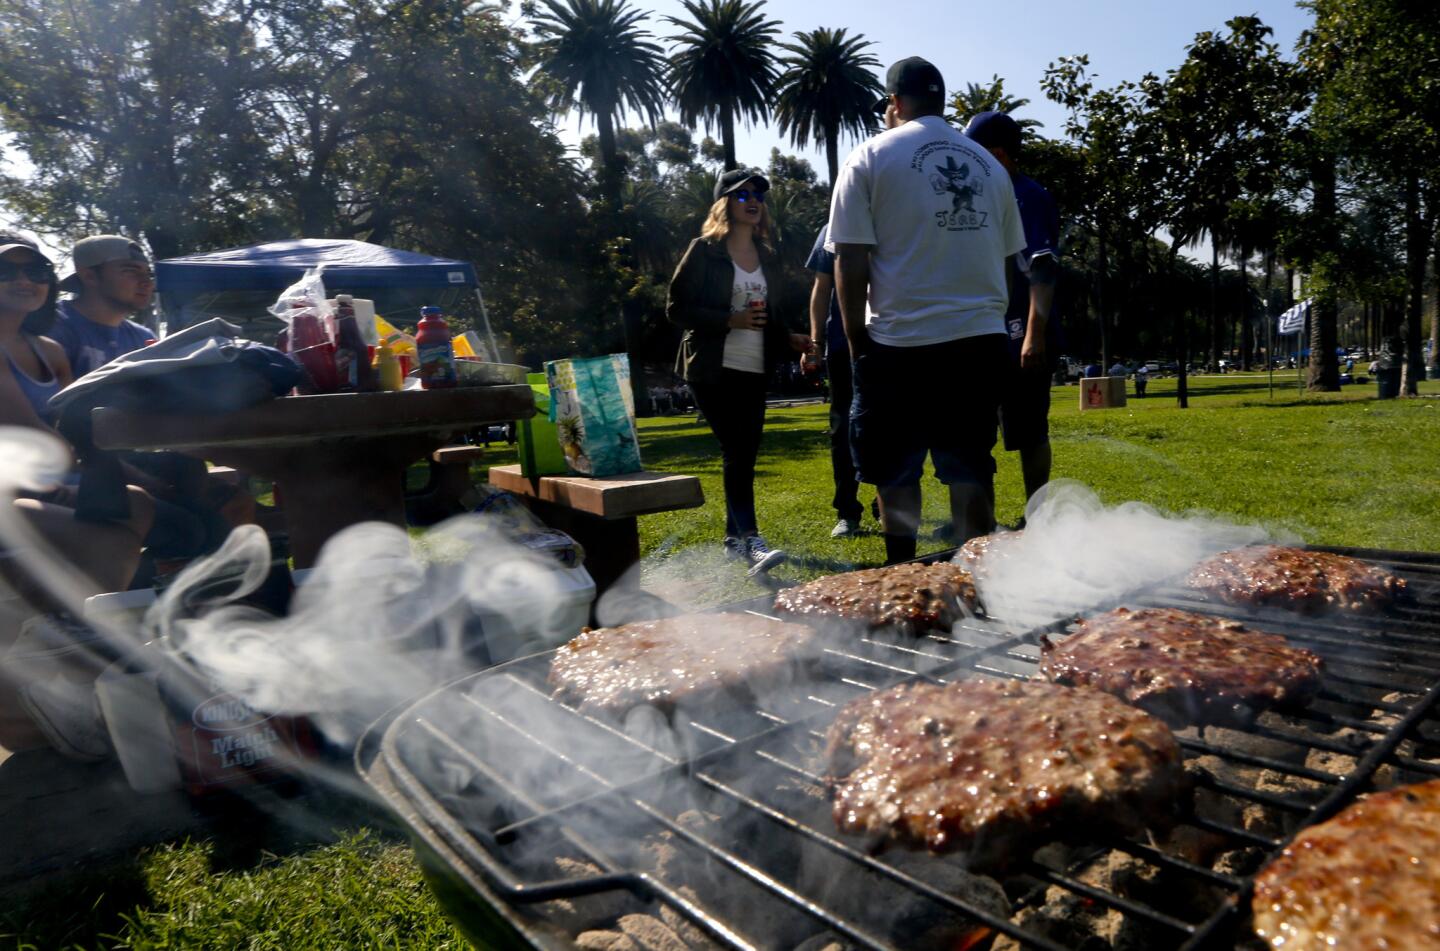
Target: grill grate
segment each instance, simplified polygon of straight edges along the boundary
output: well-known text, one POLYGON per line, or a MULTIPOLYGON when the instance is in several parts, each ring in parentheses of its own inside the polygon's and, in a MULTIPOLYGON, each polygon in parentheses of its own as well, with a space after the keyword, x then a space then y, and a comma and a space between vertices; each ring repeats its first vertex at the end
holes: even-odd
MULTIPOLYGON (((1254 871, 1301 827, 1328 818, 1365 791, 1440 775, 1440 558, 1334 549, 1382 564, 1409 579, 1416 604, 1375 618, 1310 618, 1217 605, 1181 589, 1165 589, 1127 603, 1197 609, 1244 619, 1327 658, 1326 687, 1308 711, 1263 714, 1252 727, 1176 731, 1197 781, 1196 806, 1178 834, 1161 843, 1125 839, 1042 849, 1007 877, 1011 911, 936 878, 937 869, 958 869, 951 859, 891 850, 873 855, 863 840, 839 834, 831 818, 819 750, 834 709, 856 697, 918 675, 941 683, 972 677, 1030 678, 1037 668, 1039 635, 1063 631, 1063 622, 1037 627, 988 619, 966 620, 946 634, 916 638, 883 632, 828 646, 809 675, 746 706, 729 705, 679 715, 668 725, 646 707, 618 726, 551 700, 545 684, 549 655, 527 658, 462 680, 413 704, 371 740, 362 766, 421 837, 531 945, 563 947, 596 907, 599 918, 666 906, 727 948, 793 947, 821 934, 865 948, 921 947, 941 929, 946 947, 967 947, 945 928, 968 920, 971 936, 1006 935, 1022 947, 1060 951, 1077 943, 1054 921, 1054 908, 1108 921, 1155 948, 1226 947, 1243 918, 1254 871), (1164 889, 1142 887, 1156 875, 1164 889)), ((737 607, 764 614, 765 603, 750 602, 737 607)))

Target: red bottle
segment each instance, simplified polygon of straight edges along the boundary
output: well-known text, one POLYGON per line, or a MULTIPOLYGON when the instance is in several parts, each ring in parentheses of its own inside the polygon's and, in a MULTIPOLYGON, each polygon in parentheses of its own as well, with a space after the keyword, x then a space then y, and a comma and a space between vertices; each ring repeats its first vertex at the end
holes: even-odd
POLYGON ((352 295, 341 294, 336 297, 336 328, 335 361, 340 391, 369 392, 377 389, 369 357, 369 349, 360 332, 354 310, 352 295))
POLYGON ((457 382, 453 347, 449 329, 439 307, 427 306, 421 308, 421 319, 418 325, 415 340, 421 385, 426 389, 454 387, 457 382))

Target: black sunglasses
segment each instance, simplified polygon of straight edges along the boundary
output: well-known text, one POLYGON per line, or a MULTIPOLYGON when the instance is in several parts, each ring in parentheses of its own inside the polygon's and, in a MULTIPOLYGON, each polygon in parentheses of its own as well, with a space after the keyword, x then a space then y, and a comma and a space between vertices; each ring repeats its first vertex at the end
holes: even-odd
POLYGON ((740 188, 731 193, 739 202, 744 203, 749 201, 752 197, 758 202, 762 204, 765 202, 765 190, 754 190, 746 188, 740 188))
POLYGON ((13 262, 0 260, 0 282, 8 282, 16 280, 22 273, 30 282, 38 284, 47 284, 55 281, 56 273, 52 263, 41 261, 37 261, 20 264, 13 262))

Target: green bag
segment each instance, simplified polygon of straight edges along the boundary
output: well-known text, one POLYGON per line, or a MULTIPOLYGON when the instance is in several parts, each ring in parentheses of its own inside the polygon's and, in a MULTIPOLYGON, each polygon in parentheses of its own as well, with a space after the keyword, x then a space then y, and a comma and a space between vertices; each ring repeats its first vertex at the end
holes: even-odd
POLYGON ((534 478, 545 475, 565 474, 567 470, 564 455, 561 449, 556 424, 550 420, 550 393, 546 373, 529 373, 526 380, 533 392, 537 411, 535 416, 519 422, 517 429, 517 439, 522 475, 528 478, 534 478))
POLYGON ((550 361, 545 364, 551 392, 550 418, 558 425, 558 438, 569 469, 574 473, 590 476, 607 476, 642 470, 635 424, 628 358, 623 354, 601 357, 550 361))

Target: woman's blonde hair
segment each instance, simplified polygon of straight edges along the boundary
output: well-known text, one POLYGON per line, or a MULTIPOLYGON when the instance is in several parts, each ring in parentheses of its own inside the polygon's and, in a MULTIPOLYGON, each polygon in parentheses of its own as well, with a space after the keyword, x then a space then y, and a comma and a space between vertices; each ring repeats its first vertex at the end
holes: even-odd
MULTIPOLYGON (((728 210, 729 195, 725 195, 712 204, 701 230, 701 237, 711 241, 722 242, 727 238, 731 225, 728 210)), ((770 227, 768 207, 762 203, 760 219, 754 230, 756 242, 767 247, 770 227)))

